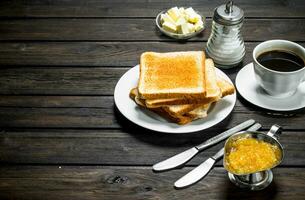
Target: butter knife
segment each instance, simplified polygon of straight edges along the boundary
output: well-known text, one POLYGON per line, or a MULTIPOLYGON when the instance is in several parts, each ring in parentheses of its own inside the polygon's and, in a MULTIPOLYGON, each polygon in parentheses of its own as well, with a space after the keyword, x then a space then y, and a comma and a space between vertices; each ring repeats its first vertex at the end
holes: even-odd
POLYGON ((184 164, 193 158, 196 154, 205 149, 227 138, 233 134, 242 130, 254 124, 256 122, 252 119, 250 119, 214 137, 209 139, 206 141, 196 146, 176 155, 167 159, 156 164, 152 167, 154 171, 163 171, 175 168, 180 166, 184 164))
MULTIPOLYGON (((177 188, 183 188, 193 184, 197 182, 206 176, 210 171, 218 160, 223 157, 224 153, 224 148, 221 148, 215 155, 209 158, 197 167, 195 168, 191 171, 175 182, 174 185, 177 188)), ((257 123, 246 130, 251 131, 255 131, 261 128, 261 124, 257 123)))

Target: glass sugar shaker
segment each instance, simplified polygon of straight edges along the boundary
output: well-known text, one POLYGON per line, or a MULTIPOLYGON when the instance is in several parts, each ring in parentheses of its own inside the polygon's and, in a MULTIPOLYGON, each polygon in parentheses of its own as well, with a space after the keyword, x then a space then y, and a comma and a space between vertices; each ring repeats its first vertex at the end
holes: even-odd
POLYGON ((212 30, 207 43, 206 52, 214 61, 217 67, 225 69, 231 68, 238 65, 243 59, 245 55, 245 47, 243 39, 241 35, 241 29, 243 22, 244 17, 244 13, 242 9, 233 4, 233 1, 229 1, 228 3, 215 8, 214 13, 212 25, 212 30))

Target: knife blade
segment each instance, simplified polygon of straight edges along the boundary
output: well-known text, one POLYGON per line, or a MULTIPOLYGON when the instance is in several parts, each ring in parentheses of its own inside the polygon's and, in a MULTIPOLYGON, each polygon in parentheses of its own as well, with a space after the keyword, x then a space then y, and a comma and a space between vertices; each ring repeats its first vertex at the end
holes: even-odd
POLYGON ((163 171, 175 168, 180 166, 184 164, 193 158, 196 154, 205 149, 227 138, 233 134, 246 128, 250 126, 256 122, 252 119, 250 119, 214 137, 194 147, 187 150, 167 159, 156 164, 152 167, 154 171, 163 171))
MULTIPOLYGON (((224 152, 224 148, 222 148, 213 156, 209 158, 201 164, 175 182, 174 185, 177 188, 183 188, 191 185, 197 182, 206 176, 214 166, 217 161, 221 158, 223 157, 224 152)), ((248 129, 246 130, 251 131, 255 131, 261 128, 261 125, 258 123, 256 123, 248 129)))

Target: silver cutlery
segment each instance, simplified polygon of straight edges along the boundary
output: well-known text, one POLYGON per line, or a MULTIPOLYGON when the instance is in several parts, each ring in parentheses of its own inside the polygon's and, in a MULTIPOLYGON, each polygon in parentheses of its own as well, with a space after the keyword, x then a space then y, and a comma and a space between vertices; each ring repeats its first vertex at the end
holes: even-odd
MULTIPOLYGON (((174 185, 177 188, 183 188, 193 184, 197 182, 207 175, 211 170, 217 161, 223 157, 224 153, 224 148, 221 148, 215 155, 209 158, 201 164, 175 182, 174 185)), ((246 130, 249 131, 256 131, 261 128, 261 124, 257 123, 246 130)))
POLYGON ((196 146, 176 155, 158 163, 154 165, 153 166, 153 170, 156 171, 163 171, 175 168, 180 166, 184 164, 193 158, 196 154, 205 149, 227 138, 233 134, 242 130, 254 124, 256 122, 252 119, 250 119, 214 137, 209 139, 206 141, 196 146))

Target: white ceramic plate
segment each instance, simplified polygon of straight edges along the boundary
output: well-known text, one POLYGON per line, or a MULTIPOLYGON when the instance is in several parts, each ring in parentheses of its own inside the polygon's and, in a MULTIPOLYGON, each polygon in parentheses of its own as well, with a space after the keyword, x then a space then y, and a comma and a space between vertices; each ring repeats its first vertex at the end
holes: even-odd
MULTIPOLYGON (((129 97, 129 93, 131 89, 137 86, 138 79, 139 73, 139 66, 137 65, 126 72, 120 79, 117 84, 115 88, 114 95, 114 100, 117 107, 122 114, 128 119, 136 124, 145 128, 160 132, 173 133, 185 133, 198 131, 206 129, 220 122, 228 116, 231 112, 235 104, 236 100, 236 94, 231 95, 227 96, 222 99, 209 109, 209 112, 207 117, 203 119, 196 120, 186 125, 179 125, 175 123, 170 122, 164 119, 158 115, 150 111, 140 107, 129 97)), ((221 76, 232 83, 230 79, 221 71, 218 68, 216 71, 217 75, 221 76)))
POLYGON ((300 109, 305 107, 305 82, 300 85, 297 90, 295 94, 287 98, 276 98, 271 96, 264 91, 258 84, 255 79, 254 71, 253 67, 253 63, 249 63, 249 64, 242 68, 238 73, 236 79, 236 87, 241 96, 248 101, 257 106, 267 109, 277 111, 290 111, 300 109))

